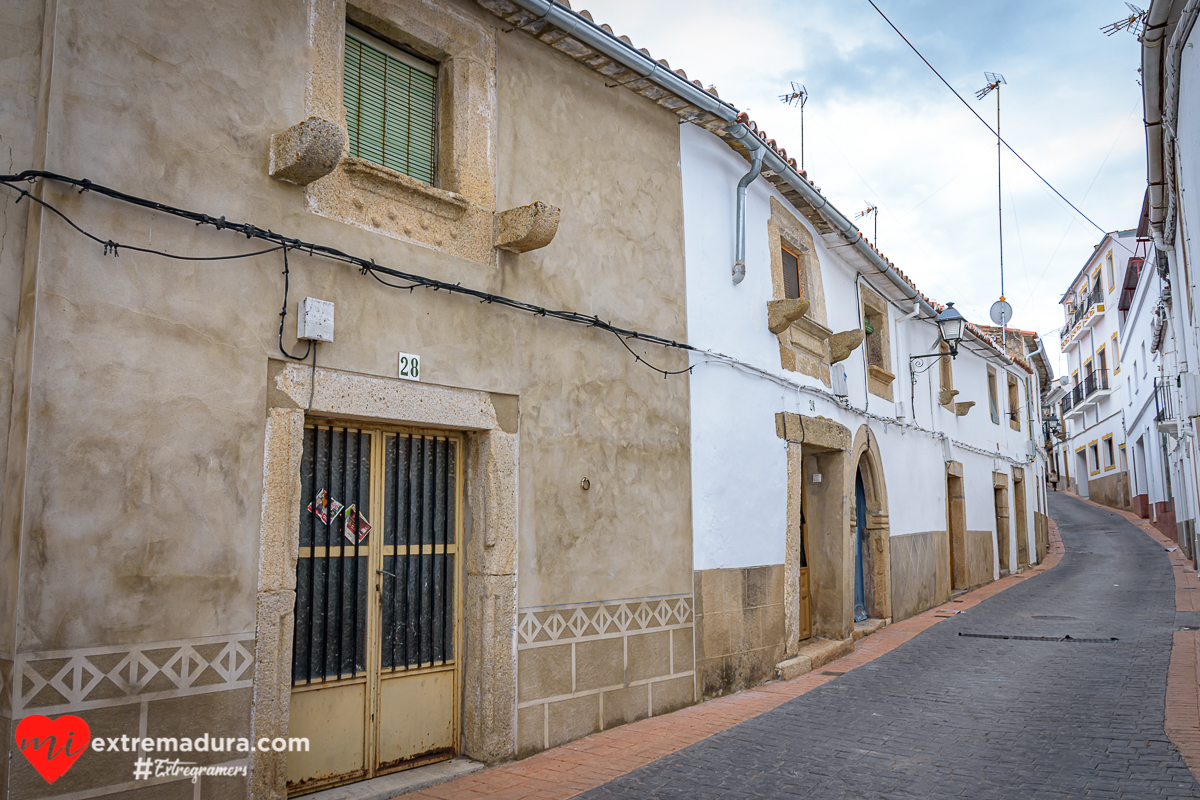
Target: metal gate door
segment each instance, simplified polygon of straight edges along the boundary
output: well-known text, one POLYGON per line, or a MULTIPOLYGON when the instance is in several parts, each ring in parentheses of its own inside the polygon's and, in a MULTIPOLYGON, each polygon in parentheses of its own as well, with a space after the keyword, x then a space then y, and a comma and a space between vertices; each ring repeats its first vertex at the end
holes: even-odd
POLYGON ((461 516, 461 440, 455 436, 365 429, 315 423, 306 426, 301 471, 301 500, 289 736, 308 736, 310 752, 288 754, 288 792, 298 794, 454 756, 459 712, 457 644, 459 596, 457 547, 461 516))

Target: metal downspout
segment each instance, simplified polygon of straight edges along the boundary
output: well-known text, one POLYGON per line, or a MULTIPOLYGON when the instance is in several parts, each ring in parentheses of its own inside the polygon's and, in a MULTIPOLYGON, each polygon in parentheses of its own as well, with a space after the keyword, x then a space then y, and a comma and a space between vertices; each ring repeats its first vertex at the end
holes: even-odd
POLYGON ((734 285, 740 284, 745 277, 746 223, 746 194, 748 186, 760 175, 762 167, 766 145, 756 141, 757 137, 752 137, 748 145, 753 145, 751 150, 752 158, 751 169, 740 179, 737 189, 736 232, 736 258, 732 271, 732 281, 734 285))

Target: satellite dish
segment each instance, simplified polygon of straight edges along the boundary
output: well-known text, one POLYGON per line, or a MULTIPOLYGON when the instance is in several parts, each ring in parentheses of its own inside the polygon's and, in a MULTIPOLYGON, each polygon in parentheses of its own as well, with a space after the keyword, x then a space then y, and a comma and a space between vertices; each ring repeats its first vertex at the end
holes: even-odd
POLYGON ((1006 326, 1011 319, 1013 314, 1013 310, 1010 304, 1003 300, 999 300, 993 304, 990 309, 990 318, 995 325, 1002 326, 1006 326))

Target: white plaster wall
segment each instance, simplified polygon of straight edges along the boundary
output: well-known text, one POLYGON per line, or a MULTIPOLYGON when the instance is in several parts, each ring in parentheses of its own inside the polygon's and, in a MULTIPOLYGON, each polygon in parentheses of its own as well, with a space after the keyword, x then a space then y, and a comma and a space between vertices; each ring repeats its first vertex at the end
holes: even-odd
MULTIPOLYGON (((789 388, 693 353, 690 379, 694 568, 698 570, 777 564, 784 560, 787 485, 785 444, 775 434, 774 415, 782 410, 833 419, 855 432, 867 421, 884 467, 892 536, 946 529, 943 443, 928 432, 908 429, 895 420, 897 404, 867 393, 862 347, 835 367, 846 370, 850 404, 890 420, 884 421, 843 409, 829 399, 789 388)), ((792 383, 829 391, 819 380, 781 369, 778 340, 767 328, 767 303, 772 295, 767 224, 772 196, 790 210, 790 204, 764 178, 752 182, 747 193, 746 278, 734 287, 736 184, 749 165, 716 136, 694 126, 680 126, 685 230, 687 317, 690 344, 737 358, 792 383)), ((905 420, 977 447, 1025 461, 1028 437, 1024 370, 1008 367, 1021 383, 1021 431, 1013 431, 1004 417, 997 426, 988 417, 986 369, 983 359, 963 348, 954 363, 954 381, 961 400, 975 400, 978 406, 961 418, 935 404, 940 380, 937 366, 918 376, 915 405, 910 398, 908 355, 928 353, 938 333, 931 321, 898 321, 909 309, 889 306, 894 399, 905 407, 905 420)), ((822 238, 797 211, 794 215, 811 230, 821 268, 829 328, 835 332, 861 327, 856 270, 827 248, 822 238)), ((972 472, 966 483, 968 528, 995 531, 991 473, 997 466, 1007 472, 1010 463, 952 445, 952 456, 972 472)), ((996 364, 1002 411, 1007 411, 1006 367, 996 364)), ((1036 502, 1032 484, 1026 498, 1031 536, 1036 502)), ((1030 483, 1042 473, 1031 465, 1024 464, 1030 483)))

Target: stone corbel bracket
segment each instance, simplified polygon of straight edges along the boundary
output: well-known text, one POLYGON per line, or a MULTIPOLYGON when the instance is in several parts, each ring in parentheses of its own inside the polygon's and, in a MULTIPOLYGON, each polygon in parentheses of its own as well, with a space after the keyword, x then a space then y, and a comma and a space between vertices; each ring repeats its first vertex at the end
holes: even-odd
POLYGON ((954 397, 960 393, 959 390, 947 389, 941 391, 939 394, 939 403, 944 406, 950 405, 952 402, 954 397))
POLYGON ((767 305, 768 311, 768 327, 771 333, 778 335, 789 328, 791 324, 805 315, 809 309, 810 305, 809 301, 804 298, 770 300, 767 305))
POLYGON ((865 338, 865 331, 860 328, 834 334, 829 337, 830 359, 831 364, 840 362, 849 357, 851 353, 861 345, 865 338))
POLYGON ((313 116, 282 132, 271 136, 270 145, 269 175, 274 178, 306 186, 332 172, 337 166, 347 146, 348 139, 346 131, 339 123, 313 116))
POLYGON ((521 253, 545 247, 550 244, 556 234, 561 214, 560 209, 541 202, 536 202, 528 205, 512 209, 494 214, 493 241, 496 248, 510 252, 521 253))
POLYGON ((975 401, 967 401, 963 402, 955 402, 954 409, 956 416, 964 416, 976 405, 975 401))

